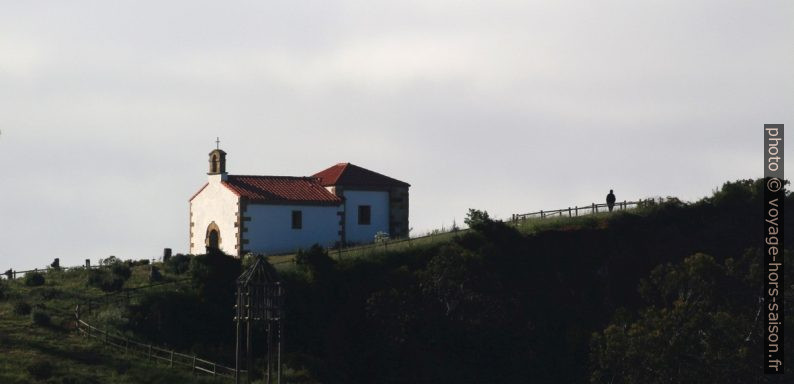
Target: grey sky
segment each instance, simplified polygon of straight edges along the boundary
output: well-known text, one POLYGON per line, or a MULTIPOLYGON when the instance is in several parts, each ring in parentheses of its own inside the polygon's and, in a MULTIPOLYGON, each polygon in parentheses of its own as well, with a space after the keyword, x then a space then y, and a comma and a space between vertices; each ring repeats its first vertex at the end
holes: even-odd
POLYGON ((70 265, 112 254, 124 258, 156 258, 165 246, 184 253, 188 242, 188 198, 206 181, 206 156, 220 135, 231 174, 309 175, 338 162, 351 162, 411 183, 411 224, 415 234, 463 220, 467 207, 485 209, 497 216, 599 201, 613 187, 619 200, 672 195, 691 200, 707 195, 725 181, 762 176, 762 127, 764 123, 794 124, 794 3, 787 1, 326 1, 70 1, 4 2, 0 8, 0 268, 42 266, 56 256, 70 265))

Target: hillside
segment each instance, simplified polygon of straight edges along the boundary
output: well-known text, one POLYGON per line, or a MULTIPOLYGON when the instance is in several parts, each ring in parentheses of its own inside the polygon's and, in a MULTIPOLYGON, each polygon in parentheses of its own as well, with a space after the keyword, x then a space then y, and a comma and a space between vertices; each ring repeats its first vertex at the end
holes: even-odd
MULTIPOLYGON (((527 221, 514 226, 479 218, 471 222, 473 229, 405 247, 377 249, 337 260, 318 248, 307 250, 276 266, 286 287, 286 350, 287 382, 318 383, 561 383, 762 382, 757 353, 761 323, 755 321, 760 280, 759 267, 760 183, 748 180, 728 184, 707 199, 687 205, 674 199, 633 211, 582 217, 527 221)), ((91 271, 48 272, 44 286, 29 287, 21 280, 5 283, 5 297, 0 303, 0 382, 36 382, 26 368, 33 362, 47 360, 54 365, 52 382, 204 382, 185 371, 153 365, 140 358, 131 359, 71 332, 74 305, 104 293, 89 284, 91 271), (14 315, 14 307, 23 300, 50 314, 52 326, 31 325, 31 315, 14 315)), ((97 307, 89 320, 123 336, 227 364, 233 363, 232 282, 241 270, 240 261, 220 255, 179 256, 160 266, 166 282, 188 277, 192 280, 137 291, 131 298, 97 307)), ((134 266, 123 288, 148 285, 147 266, 134 266)))
MULTIPOLYGON (((27 286, 24 279, 0 282, 0 383, 32 383, 39 382, 72 384, 83 383, 213 383, 218 381, 192 377, 189 373, 150 363, 144 359, 118 353, 82 336, 75 331, 74 319, 75 305, 85 303, 88 299, 107 296, 99 288, 87 286, 88 272, 81 270, 69 271, 50 271, 44 275, 44 284, 39 286, 27 286), (46 314, 45 320, 38 314, 46 314)), ((148 267, 133 267, 131 276, 125 285, 131 287, 147 284, 148 267)))

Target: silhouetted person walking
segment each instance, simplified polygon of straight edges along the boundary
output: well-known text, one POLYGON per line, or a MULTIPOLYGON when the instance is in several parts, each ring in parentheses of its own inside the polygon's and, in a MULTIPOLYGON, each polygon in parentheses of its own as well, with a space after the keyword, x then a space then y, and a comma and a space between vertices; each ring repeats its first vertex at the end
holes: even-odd
POLYGON ((613 209, 616 199, 615 194, 614 196, 613 190, 610 190, 609 194, 607 195, 606 200, 608 207, 609 211, 611 212, 613 209))

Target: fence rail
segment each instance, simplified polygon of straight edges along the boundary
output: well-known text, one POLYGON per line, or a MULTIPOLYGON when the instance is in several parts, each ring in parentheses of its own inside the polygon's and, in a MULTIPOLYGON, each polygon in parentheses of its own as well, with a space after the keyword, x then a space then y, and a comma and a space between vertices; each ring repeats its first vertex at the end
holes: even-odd
POLYGON ((11 279, 16 279, 23 276, 28 273, 46 273, 52 271, 67 271, 71 270, 92 269, 96 269, 103 268, 106 266, 95 265, 90 266, 84 266, 62 267, 55 267, 35 268, 31 270, 25 270, 21 271, 10 269, 1 275, 0 274, 0 278, 11 279))
POLYGON ((546 218, 566 216, 569 217, 575 217, 602 212, 611 212, 613 209, 619 211, 630 209, 634 209, 649 202, 651 200, 628 201, 616 202, 611 210, 609 204, 600 204, 592 203, 589 205, 569 207, 560 209, 550 210, 542 210, 535 212, 520 214, 514 214, 510 217, 512 222, 536 218, 546 218))
MULTIPOLYGON (((125 354, 136 355, 150 361, 165 364, 169 367, 180 367, 189 369, 193 374, 203 374, 218 377, 235 378, 235 369, 215 362, 199 358, 195 355, 189 355, 152 345, 139 342, 120 335, 113 334, 107 329, 102 329, 78 318, 76 322, 76 328, 79 333, 88 338, 92 338, 105 345, 121 351, 125 354)), ((240 373, 247 373, 244 369, 240 373)))

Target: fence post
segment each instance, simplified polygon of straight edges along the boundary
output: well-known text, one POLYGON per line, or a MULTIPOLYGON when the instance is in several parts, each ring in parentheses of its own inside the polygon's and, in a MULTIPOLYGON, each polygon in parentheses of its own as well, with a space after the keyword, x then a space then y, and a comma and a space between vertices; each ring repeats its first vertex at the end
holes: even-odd
POLYGON ((578 217, 578 206, 575 206, 575 216, 578 217))
POLYGON ((540 212, 541 219, 542 218, 544 218, 544 214, 542 209, 540 212))
POLYGON ((592 205, 591 212, 593 213, 597 213, 597 207, 595 203, 592 203, 592 205))
POLYGON ((568 207, 568 208, 569 217, 573 216, 571 214, 571 209, 572 208, 568 207))
POLYGON ((151 360, 152 354, 152 345, 150 344, 147 346, 148 350, 148 360, 151 360))
MULTIPOLYGON (((192 368, 191 373, 195 375, 196 367, 196 357, 194 354, 192 364, 192 368)), ((250 367, 247 368, 250 370, 250 367)))
POLYGON ((170 352, 169 367, 173 367, 174 356, 174 352, 172 349, 170 352))

